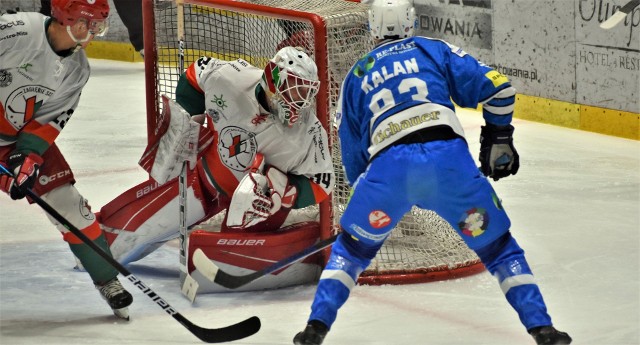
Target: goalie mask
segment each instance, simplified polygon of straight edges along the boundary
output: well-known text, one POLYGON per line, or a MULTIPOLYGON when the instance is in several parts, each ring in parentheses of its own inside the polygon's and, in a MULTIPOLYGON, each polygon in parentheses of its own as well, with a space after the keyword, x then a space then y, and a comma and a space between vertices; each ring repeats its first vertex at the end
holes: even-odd
POLYGON ((307 113, 306 109, 312 105, 318 92, 320 83, 318 79, 316 63, 301 49, 290 47, 284 47, 269 61, 265 68, 261 81, 262 86, 266 93, 269 101, 270 112, 281 120, 285 125, 290 127, 300 119, 302 114, 307 113))
POLYGON ((371 5, 368 12, 369 20, 369 27, 371 35, 377 40, 387 38, 405 38, 413 36, 417 21, 414 7, 409 0, 373 0, 366 2, 371 5))

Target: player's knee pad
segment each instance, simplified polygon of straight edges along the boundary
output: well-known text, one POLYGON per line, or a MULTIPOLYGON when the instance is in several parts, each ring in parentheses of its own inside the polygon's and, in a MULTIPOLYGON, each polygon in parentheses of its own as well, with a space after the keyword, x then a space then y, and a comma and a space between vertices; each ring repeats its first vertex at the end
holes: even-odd
MULTIPOLYGON (((94 239, 98 237, 100 233, 95 216, 91 210, 87 200, 83 198, 75 187, 70 184, 65 184, 56 188, 41 196, 41 198, 67 220, 70 224, 84 232, 90 239, 94 239)), ((50 220, 64 235, 66 240, 81 241, 71 234, 64 224, 60 223, 48 214, 50 220)))

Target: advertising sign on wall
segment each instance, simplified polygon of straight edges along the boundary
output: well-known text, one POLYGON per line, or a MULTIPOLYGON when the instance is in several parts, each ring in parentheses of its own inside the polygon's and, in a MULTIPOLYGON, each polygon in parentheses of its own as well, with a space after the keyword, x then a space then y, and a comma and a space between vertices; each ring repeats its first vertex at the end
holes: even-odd
POLYGON ((442 39, 461 47, 467 51, 472 52, 473 56, 488 64, 493 63, 492 48, 493 41, 492 34, 492 0, 416 0, 414 4, 418 18, 418 27, 415 32, 418 35, 442 39))
POLYGON ((577 103, 638 113, 640 108, 640 7, 636 7, 632 12, 628 14, 623 22, 608 30, 601 29, 599 25, 616 12, 618 7, 623 5, 629 0, 576 0, 576 67, 577 103))

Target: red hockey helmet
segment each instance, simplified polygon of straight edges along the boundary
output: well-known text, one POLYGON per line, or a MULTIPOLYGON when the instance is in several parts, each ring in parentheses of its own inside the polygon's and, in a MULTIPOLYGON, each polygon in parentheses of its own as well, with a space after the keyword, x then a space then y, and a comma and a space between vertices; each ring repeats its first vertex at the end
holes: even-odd
POLYGON ((109 5, 108 0, 52 0, 51 5, 51 13, 53 18, 63 25, 67 26, 71 26, 75 24, 80 20, 86 21, 90 32, 97 36, 101 36, 106 33, 108 26, 109 5))

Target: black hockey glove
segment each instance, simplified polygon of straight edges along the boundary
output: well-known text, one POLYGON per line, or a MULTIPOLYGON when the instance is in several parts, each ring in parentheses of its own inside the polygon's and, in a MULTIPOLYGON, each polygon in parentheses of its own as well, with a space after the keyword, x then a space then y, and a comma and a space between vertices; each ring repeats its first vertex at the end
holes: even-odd
POLYGON ((38 177, 40 167, 44 160, 38 155, 34 153, 27 154, 21 153, 14 153, 9 156, 7 162, 8 170, 14 173, 14 177, 3 175, 0 187, 3 191, 7 192, 13 200, 21 199, 25 197, 27 189, 33 188, 38 177))
POLYGON ((510 175, 515 175, 519 168, 519 156, 513 144, 513 137, 514 127, 510 125, 504 126, 499 126, 488 124, 481 127, 480 142, 480 152, 479 159, 481 166, 481 170, 484 175, 491 178, 495 181, 510 175))

